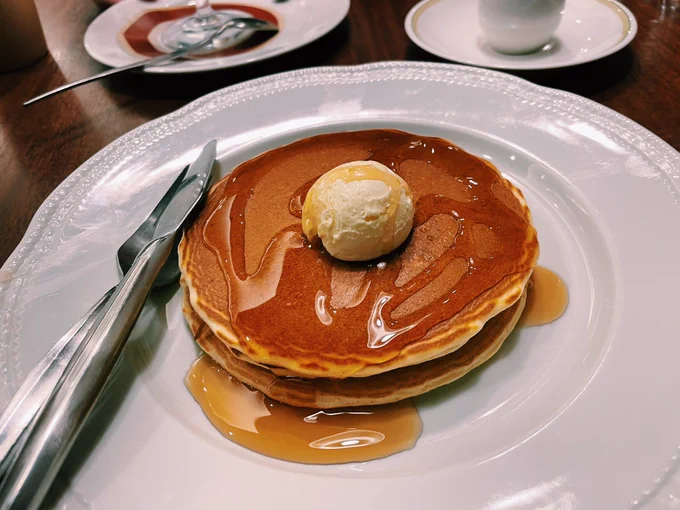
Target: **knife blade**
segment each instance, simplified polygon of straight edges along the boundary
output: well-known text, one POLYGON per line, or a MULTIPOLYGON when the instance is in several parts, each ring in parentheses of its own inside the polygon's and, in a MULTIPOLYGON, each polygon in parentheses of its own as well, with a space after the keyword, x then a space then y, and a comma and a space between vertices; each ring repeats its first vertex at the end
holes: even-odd
POLYGON ((120 354, 150 292, 153 282, 172 249, 175 236, 207 191, 211 181, 211 169, 215 158, 216 142, 211 140, 191 166, 185 180, 158 221, 155 238, 144 248, 105 306, 99 318, 69 363, 55 390, 37 415, 33 426, 7 472, 4 482, 0 488, 0 509, 33 510, 39 507, 81 428, 96 402, 120 354))

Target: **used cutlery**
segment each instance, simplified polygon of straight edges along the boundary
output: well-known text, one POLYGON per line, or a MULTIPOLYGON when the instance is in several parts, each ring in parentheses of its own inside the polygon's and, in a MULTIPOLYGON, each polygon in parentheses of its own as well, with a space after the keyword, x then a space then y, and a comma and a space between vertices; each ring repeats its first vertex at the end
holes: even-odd
POLYGON ((234 18, 226 22, 224 25, 203 41, 174 51, 170 53, 124 66, 110 69, 92 76, 66 84, 35 97, 23 103, 23 106, 28 106, 44 99, 60 93, 100 79, 121 73, 150 66, 157 66, 179 58, 191 55, 207 47, 221 37, 227 29, 233 29, 263 31, 278 31, 278 26, 257 18, 245 18, 234 18))
MULTIPOLYGON (((76 350, 94 324, 105 303, 117 287, 113 287, 62 337, 56 343, 27 376, 0 417, 0 477, 4 474, 19 445, 23 434, 43 404, 50 396, 76 350)), ((176 178, 165 194, 147 218, 119 249, 117 255, 120 266, 125 276, 139 252, 153 239, 156 225, 161 215, 179 188, 189 169, 188 164, 176 178)), ((159 286, 171 283, 177 279, 180 271, 174 258, 163 266, 154 285, 159 286)))
POLYGON ((193 210, 207 192, 211 178, 210 171, 215 158, 216 141, 211 141, 191 167, 197 171, 186 178, 158 220, 153 240, 142 249, 130 269, 104 307, 99 318, 75 354, 53 392, 39 412, 8 470, 0 492, 0 509, 33 510, 39 507, 83 424, 92 409, 116 362, 147 298, 155 279, 173 247, 175 237, 193 210))

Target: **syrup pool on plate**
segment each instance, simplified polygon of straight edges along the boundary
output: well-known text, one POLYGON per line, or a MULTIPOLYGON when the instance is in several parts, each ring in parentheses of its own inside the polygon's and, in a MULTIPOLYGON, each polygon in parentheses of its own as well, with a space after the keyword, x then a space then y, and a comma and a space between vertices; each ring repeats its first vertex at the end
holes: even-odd
MULTIPOLYGON (((415 406, 408 400, 388 405, 327 410, 320 410, 294 407, 279 403, 238 381, 207 356, 202 354, 193 364, 186 378, 186 385, 212 424, 226 437, 242 446, 271 457, 300 463, 325 464, 366 461, 381 458, 413 447, 422 432, 422 422, 415 406)), ((568 293, 566 285, 558 275, 546 268, 537 266, 527 286, 527 301, 519 325, 534 326, 550 323, 562 316, 568 305, 568 293)))
POLYGON ((527 286, 527 298, 524 311, 518 325, 527 327, 548 324, 560 318, 566 310, 569 301, 568 290, 563 280, 555 273, 545 267, 537 266, 534 270, 527 286))
POLYGON ((301 463, 328 464, 366 461, 384 457, 413 447, 421 433, 422 423, 416 408, 409 400, 387 405, 327 410, 322 410, 292 407, 270 399, 258 391, 250 388, 231 376, 207 356, 202 354, 193 364, 186 378, 187 387, 213 425, 227 438, 242 446, 271 457, 301 463))

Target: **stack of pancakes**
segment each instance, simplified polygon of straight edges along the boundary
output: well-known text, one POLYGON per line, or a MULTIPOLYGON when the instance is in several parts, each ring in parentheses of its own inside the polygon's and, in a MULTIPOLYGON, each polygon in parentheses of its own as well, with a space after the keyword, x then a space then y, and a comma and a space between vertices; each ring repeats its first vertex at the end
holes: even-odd
POLYGON ((538 258, 538 241, 523 194, 486 161, 467 153, 446 140, 391 130, 372 130, 315 136, 273 150, 242 164, 214 187, 201 214, 184 235, 179 249, 185 314, 200 347, 234 377, 274 399, 290 405, 322 409, 390 403, 421 394, 459 378, 494 355, 515 326, 524 307, 526 286, 538 258), (299 221, 306 193, 318 177, 339 164, 358 160, 375 160, 391 168, 409 184, 415 200, 414 230, 403 245, 385 257, 367 262, 344 263, 329 256, 318 241, 305 239, 299 221))

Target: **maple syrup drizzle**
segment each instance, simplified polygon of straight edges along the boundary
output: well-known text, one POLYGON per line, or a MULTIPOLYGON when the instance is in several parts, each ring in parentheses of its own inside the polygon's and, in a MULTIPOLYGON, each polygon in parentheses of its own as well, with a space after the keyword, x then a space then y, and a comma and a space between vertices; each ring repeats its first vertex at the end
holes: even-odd
POLYGON ((316 464, 328 464, 366 461, 384 457, 413 447, 422 431, 422 422, 414 405, 408 400, 393 404, 369 407, 327 410, 299 408, 279 403, 248 387, 234 378, 206 355, 202 355, 194 362, 185 380, 187 387, 210 421, 225 437, 242 446, 268 456, 294 462, 316 464))
POLYGON ((213 189, 203 217, 194 227, 221 266, 228 289, 228 312, 243 351, 252 354, 247 338, 273 358, 290 352, 333 352, 341 344, 346 350, 343 354, 378 363, 392 358, 403 346, 423 336, 433 327, 456 314, 476 296, 496 285, 504 276, 531 268, 537 245, 536 235, 509 186, 491 165, 444 140, 388 130, 376 130, 315 136, 269 152, 243 164, 213 189), (365 293, 357 301, 333 293, 331 273, 346 266, 333 259, 318 245, 311 245, 302 235, 299 217, 308 189, 319 175, 347 160, 370 159, 387 165, 410 184, 416 205, 413 239, 421 243, 409 252, 410 241, 385 257, 352 267, 364 270, 360 287, 365 293), (423 258, 418 256, 451 232, 450 242, 422 265, 423 258), (432 224, 444 225, 444 218, 454 225, 435 229, 435 236, 418 234, 432 224), (336 308, 334 302, 352 301, 353 307, 336 308))
POLYGON ((527 327, 548 324, 560 318, 566 310, 569 302, 568 290, 563 280, 555 273, 545 267, 537 266, 534 270, 527 286, 527 297, 524 310, 518 325, 527 327))
MULTIPOLYGON (((324 342, 336 346, 345 340, 349 352, 371 359, 376 351, 397 350, 455 313, 477 295, 496 284, 505 275, 529 269, 534 261, 520 254, 536 249, 536 233, 525 219, 511 190, 488 162, 467 153, 444 140, 385 130, 369 131, 318 136, 270 152, 243 164, 213 190, 203 219, 196 223, 204 244, 216 255, 228 288, 227 310, 244 352, 250 352, 246 340, 254 336, 275 356, 279 346, 324 353, 324 342), (342 162, 367 158, 385 164, 409 182, 417 205, 412 240, 387 256, 361 264, 344 264, 327 255, 320 244, 312 245, 302 235, 299 220, 307 192, 319 175, 342 162), (246 227, 249 206, 258 201, 258 192, 263 197, 250 214, 265 232, 248 245, 246 227), (320 149, 319 164, 297 157, 320 149), (264 191, 258 187, 262 180, 269 185, 264 191)), ((414 447, 423 427, 419 415, 411 401, 379 406, 331 410, 297 408, 282 404, 239 382, 205 354, 192 365, 185 384, 214 426, 227 438, 247 448, 275 458, 304 463, 324 464, 365 461, 383 457, 414 447)), ((568 292, 561 278, 545 268, 536 267, 528 286, 526 308, 519 324, 526 326, 545 324, 560 318, 568 305, 568 292)))

